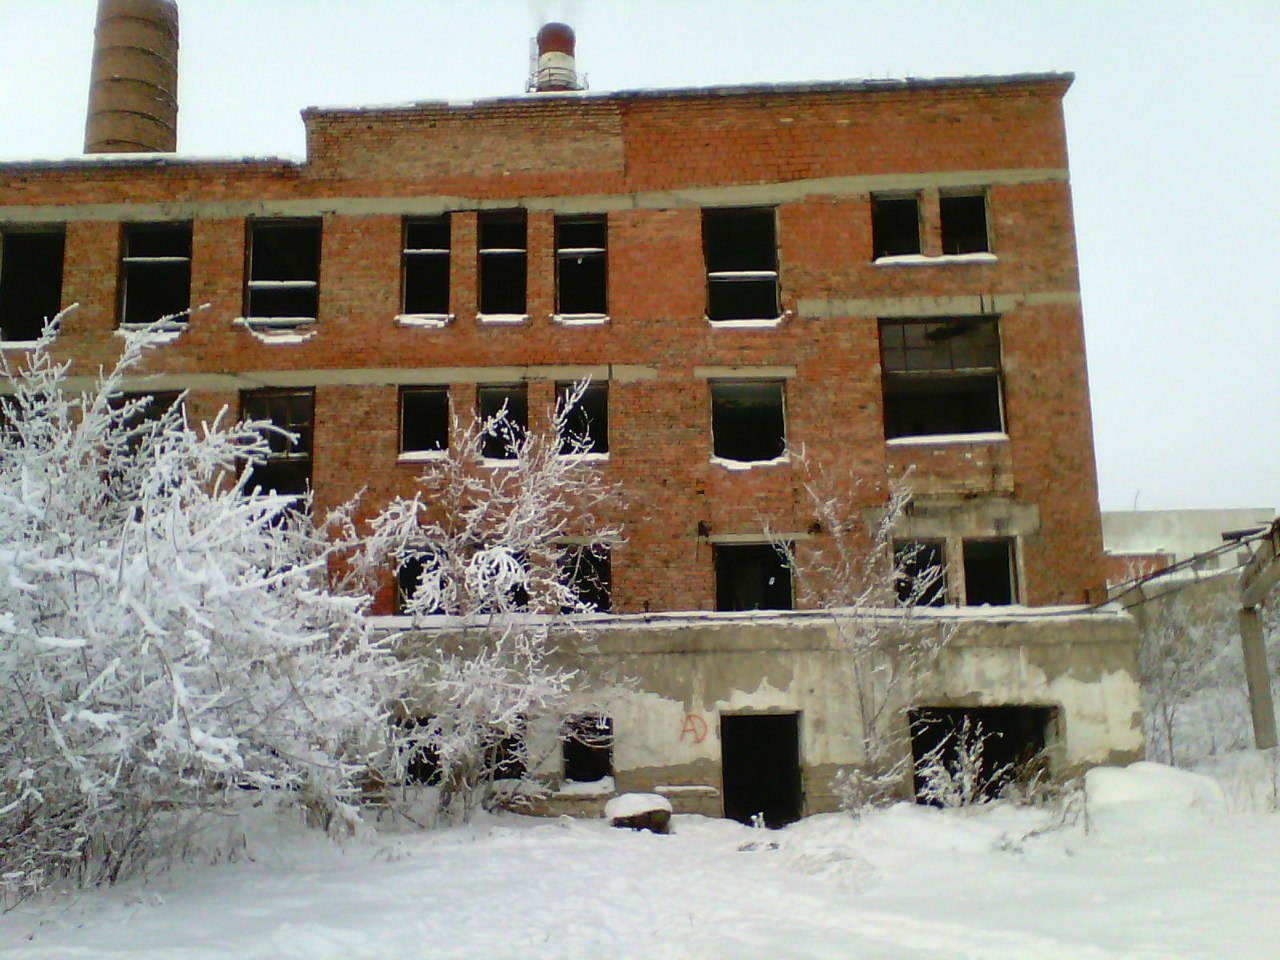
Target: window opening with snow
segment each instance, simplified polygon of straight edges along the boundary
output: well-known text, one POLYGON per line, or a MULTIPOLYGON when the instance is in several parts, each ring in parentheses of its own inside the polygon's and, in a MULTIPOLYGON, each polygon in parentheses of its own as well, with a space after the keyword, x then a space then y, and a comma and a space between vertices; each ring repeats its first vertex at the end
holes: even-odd
POLYGON ((894 542, 894 558, 895 582, 898 604, 904 606, 940 606, 946 603, 945 542, 932 540, 905 540, 894 542))
POLYGON ((271 220, 249 221, 249 252, 250 268, 246 294, 245 317, 279 326, 290 326, 315 320, 318 314, 322 221, 317 218, 302 220, 275 221, 271 220))
POLYGON ((477 391, 479 417, 487 423, 492 422, 494 427, 487 430, 482 442, 482 456, 487 459, 515 459, 516 447, 528 428, 528 386, 525 382, 511 384, 481 385, 477 391), (496 419, 504 410, 506 415, 500 420, 496 419))
POLYGON ((527 217, 524 210, 510 211, 480 212, 478 218, 479 311, 483 316, 524 316, 527 312, 527 217))
POLYGON ((1009 605, 1017 602, 1017 590, 1014 543, 1011 538, 963 540, 963 555, 965 599, 966 605, 1009 605))
POLYGON ((175 323, 186 323, 190 310, 192 235, 192 224, 188 222, 126 224, 123 229, 120 271, 120 295, 119 316, 122 324, 149 324, 162 319, 175 323))
MULTIPOLYGON (((561 559, 564 582, 570 587, 580 604, 595 612, 608 612, 611 608, 611 551, 607 544, 571 545, 565 548, 561 559)), ((562 612, 572 612, 572 608, 567 608, 562 612)))
POLYGON ((556 386, 557 403, 562 407, 572 402, 561 438, 561 455, 568 455, 582 453, 605 454, 609 453, 609 385, 607 381, 591 382, 579 391, 578 383, 571 381, 557 381, 556 386))
POLYGON ((400 449, 402 454, 418 454, 442 452, 448 449, 450 420, 448 387, 403 387, 400 391, 400 449))
POLYGON ((1050 773, 1046 750, 1057 723, 1057 708, 1031 705, 1002 705, 979 707, 922 707, 910 710, 908 716, 914 772, 914 788, 917 802, 939 805, 962 805, 996 799, 1010 786, 1040 782, 1050 773))
MULTIPOLYGON (((435 556, 431 553, 425 552, 408 556, 401 561, 396 571, 396 583, 395 612, 402 615, 408 612, 410 602, 417 596, 422 588, 424 573, 436 568, 435 556)), ((447 612, 441 604, 435 604, 429 609, 420 609, 416 612, 425 615, 443 614, 447 612)))
POLYGON ((12 228, 0 229, 0 340, 8 342, 27 342, 39 339, 46 321, 57 315, 61 308, 65 231, 60 227, 56 229, 27 230, 12 228))
POLYGON ((310 487, 312 459, 314 394, 312 390, 287 390, 270 389, 241 392, 241 418, 247 420, 266 421, 276 428, 264 433, 271 450, 264 461, 253 466, 246 490, 297 496, 304 495, 310 487))
POLYGON ((775 319, 780 315, 778 261, 775 208, 760 208, 703 209, 703 245, 707 276, 707 317, 713 321, 775 319))
POLYGON ((948 255, 957 255, 990 252, 987 211, 987 199, 984 193, 973 194, 941 195, 939 199, 939 213, 941 228, 942 252, 948 255))
POLYGON ((793 598, 791 570, 782 553, 770 543, 750 543, 746 544, 717 544, 713 547, 716 585, 716 609, 722 611, 772 610, 789 610, 793 608, 793 598))
POLYGON ((891 439, 907 437, 1003 431, 1000 350, 997 320, 994 316, 880 320, 885 437, 891 439))
POLYGON ((786 446, 783 381, 711 381, 710 386, 712 410, 712 435, 714 455, 720 459, 742 462, 759 462, 773 460, 783 455, 786 446))
POLYGON ((402 313, 406 315, 445 317, 450 313, 450 258, 451 224, 449 214, 434 217, 406 219, 404 223, 402 254, 402 313))
POLYGON ((611 718, 597 714, 586 714, 567 718, 561 740, 564 780, 583 783, 594 783, 613 775, 612 749, 613 745, 613 723, 611 718))
POLYGON ((915 196, 893 196, 883 197, 873 196, 871 200, 873 258, 913 255, 922 253, 919 198, 915 196))
POLYGON ((555 235, 557 278, 557 314, 567 317, 604 317, 607 313, 607 219, 605 215, 586 216, 559 216, 555 218, 555 235))

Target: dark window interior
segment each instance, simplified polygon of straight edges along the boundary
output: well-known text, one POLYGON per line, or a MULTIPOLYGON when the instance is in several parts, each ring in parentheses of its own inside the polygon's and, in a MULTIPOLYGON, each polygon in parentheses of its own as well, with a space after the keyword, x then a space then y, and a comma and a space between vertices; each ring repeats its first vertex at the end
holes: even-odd
POLYGON ((166 413, 179 402, 181 394, 178 390, 153 393, 129 393, 113 399, 112 405, 117 408, 132 400, 146 400, 145 406, 137 407, 121 425, 126 429, 139 431, 129 441, 129 447, 135 451, 142 441, 142 435, 152 424, 157 424, 166 413))
POLYGON ((436 217, 406 220, 404 227, 403 266, 403 313, 410 314, 445 316, 449 313, 450 275, 450 220, 448 214, 436 217))
POLYGON ((121 322, 128 324, 147 324, 163 319, 179 322, 187 322, 190 306, 192 225, 188 222, 131 224, 124 227, 121 269, 121 322))
POLYGON ((450 420, 448 387, 402 388, 400 392, 401 430, 401 452, 442 451, 448 449, 450 420))
POLYGON ((770 544, 750 544, 714 545, 717 610, 725 611, 764 610, 790 610, 793 606, 791 571, 780 552, 770 544))
POLYGON ((432 723, 432 717, 407 718, 400 723, 409 738, 405 748, 405 778, 407 783, 423 785, 439 785, 441 772, 438 753, 423 741, 432 723))
POLYGON ((478 224, 479 280, 479 309, 481 314, 496 315, 522 315, 526 313, 527 256, 527 219, 525 211, 480 212, 478 224))
POLYGON ((880 324, 885 431, 886 438, 1003 431, 1000 379, 1000 351, 996 319, 971 317, 930 320, 884 320, 880 324))
POLYGON ((526 754, 523 724, 514 732, 499 737, 495 731, 495 739, 486 749, 485 753, 489 766, 494 772, 494 779, 522 779, 526 773, 526 754))
POLYGON ((732 208, 703 210, 703 244, 708 280, 708 318, 714 321, 738 319, 771 319, 779 316, 778 269, 775 212, 773 208, 732 208))
MULTIPOLYGON (((609 394, 607 382, 591 382, 586 387, 576 403, 569 412, 566 432, 561 441, 561 454, 567 454, 587 452, 605 454, 609 452, 608 418, 609 414, 609 394)), ((578 385, 574 382, 563 381, 556 384, 558 402, 566 404, 578 385)))
POLYGON ((894 545, 895 575, 898 601, 900 605, 921 606, 940 606, 946 602, 945 558, 945 546, 943 541, 898 541, 894 545))
POLYGON ((963 552, 966 604, 971 605, 1008 605, 1016 602, 1015 574, 1013 544, 1010 538, 985 540, 964 540, 963 552))
POLYGON ((563 560, 565 577, 581 603, 598 612, 608 612, 611 608, 611 550, 605 545, 573 546, 566 549, 563 560))
POLYGON ((247 316, 260 319, 293 320, 315 319, 318 314, 319 277, 321 248, 321 219, 294 221, 250 221, 250 280, 248 286, 247 316))
POLYGON ((284 495, 304 495, 309 488, 311 475, 314 395, 312 391, 262 390, 241 392, 241 417, 246 420, 264 420, 295 436, 290 437, 274 430, 266 434, 271 451, 264 462, 254 465, 246 489, 252 492, 255 488, 284 495))
POLYGON ((873 197, 871 202, 872 208, 872 237, 874 258, 920 254, 922 250, 921 240, 918 196, 905 197, 873 197))
POLYGON ((760 381, 756 382, 711 382, 713 448, 715 456, 729 460, 748 462, 768 461, 782 455, 785 448, 785 432, 782 381, 760 381))
MULTIPOLYGON (((396 611, 403 614, 406 610, 406 604, 417 592, 420 586, 422 575, 427 564, 433 558, 430 553, 412 555, 404 559, 396 570, 396 611)), ((442 614, 446 612, 443 608, 438 606, 434 609, 421 611, 426 614, 442 614)))
POLYGON ((63 262, 65 239, 63 229, 34 231, 7 231, 0 234, 0 339, 12 342, 32 341, 39 338, 46 320, 56 316, 61 308, 63 262))
POLYGON ((557 258, 557 312, 562 315, 607 315, 607 221, 604 215, 578 217, 557 217, 555 223, 557 258))
MULTIPOLYGON (((982 794, 988 799, 996 799, 1004 787, 1044 761, 1044 753, 1050 729, 1057 718, 1053 707, 1007 705, 984 707, 927 707, 909 710, 908 717, 914 766, 918 772, 926 755, 938 749, 941 762, 953 768, 957 761, 957 744, 967 721, 969 738, 982 737, 982 763, 978 773, 982 794)), ((923 777, 915 775, 915 793, 920 798, 924 785, 923 777)))
POLYGON ((942 242, 943 253, 955 255, 990 251, 987 224, 986 197, 982 194, 974 195, 952 196, 942 195, 939 200, 942 242))
POLYGON ((497 416, 506 407, 506 417, 503 429, 485 434, 482 446, 482 456, 492 459, 512 459, 516 456, 515 445, 528 427, 528 400, 527 383, 487 385, 478 387, 478 408, 480 419, 487 421, 497 416))
POLYGON ((589 783, 599 781, 613 774, 612 758, 613 726, 611 718, 594 714, 568 718, 561 743, 565 781, 589 783))

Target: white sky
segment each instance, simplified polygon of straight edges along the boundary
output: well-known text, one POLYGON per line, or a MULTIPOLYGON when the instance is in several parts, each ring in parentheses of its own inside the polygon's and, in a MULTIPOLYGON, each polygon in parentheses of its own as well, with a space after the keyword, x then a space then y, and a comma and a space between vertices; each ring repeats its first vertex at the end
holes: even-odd
MULTIPOLYGON (((866 0, 453 0, 181 0, 180 151, 192 154, 302 156, 304 132, 298 114, 303 106, 491 97, 523 92, 530 38, 544 19, 566 19, 578 32, 578 63, 596 90, 739 83, 1073 70, 1078 79, 1065 100, 1103 509, 1275 506, 1280 502, 1280 288, 1272 273, 1280 259, 1280 3, 1275 0, 866 0)), ((95 0, 0 0, 0 158, 71 156, 82 149, 95 0)))

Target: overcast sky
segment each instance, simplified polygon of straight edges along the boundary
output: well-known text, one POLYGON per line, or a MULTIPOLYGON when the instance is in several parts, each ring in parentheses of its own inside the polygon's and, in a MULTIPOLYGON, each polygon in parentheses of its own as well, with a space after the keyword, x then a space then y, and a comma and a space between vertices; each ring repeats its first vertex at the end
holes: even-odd
MULTIPOLYGON (((521 93, 528 69, 529 39, 544 19, 566 19, 578 32, 578 63, 595 90, 756 82, 940 76, 1068 70, 1077 74, 1066 108, 1102 505, 1103 509, 1280 506, 1280 139, 1280 2, 1276 0, 971 0, 771 0, 187 0, 181 0, 180 152, 194 155, 303 155, 303 129, 298 113, 304 106, 492 97, 521 93)), ((66 156, 81 151, 96 0, 0 0, 0 158, 66 156)))

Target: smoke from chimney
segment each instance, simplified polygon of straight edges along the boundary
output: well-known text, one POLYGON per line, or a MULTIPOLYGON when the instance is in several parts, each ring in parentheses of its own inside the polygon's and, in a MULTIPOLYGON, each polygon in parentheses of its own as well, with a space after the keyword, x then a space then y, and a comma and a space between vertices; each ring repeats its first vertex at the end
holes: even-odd
POLYGON ((177 144, 178 12, 175 0, 99 0, 98 5, 84 151, 88 154, 119 152, 174 152, 177 144))
POLYGON ((536 62, 526 89, 538 92, 577 91, 585 89, 585 78, 577 74, 575 59, 575 33, 568 25, 558 22, 550 22, 543 25, 536 35, 536 62))

